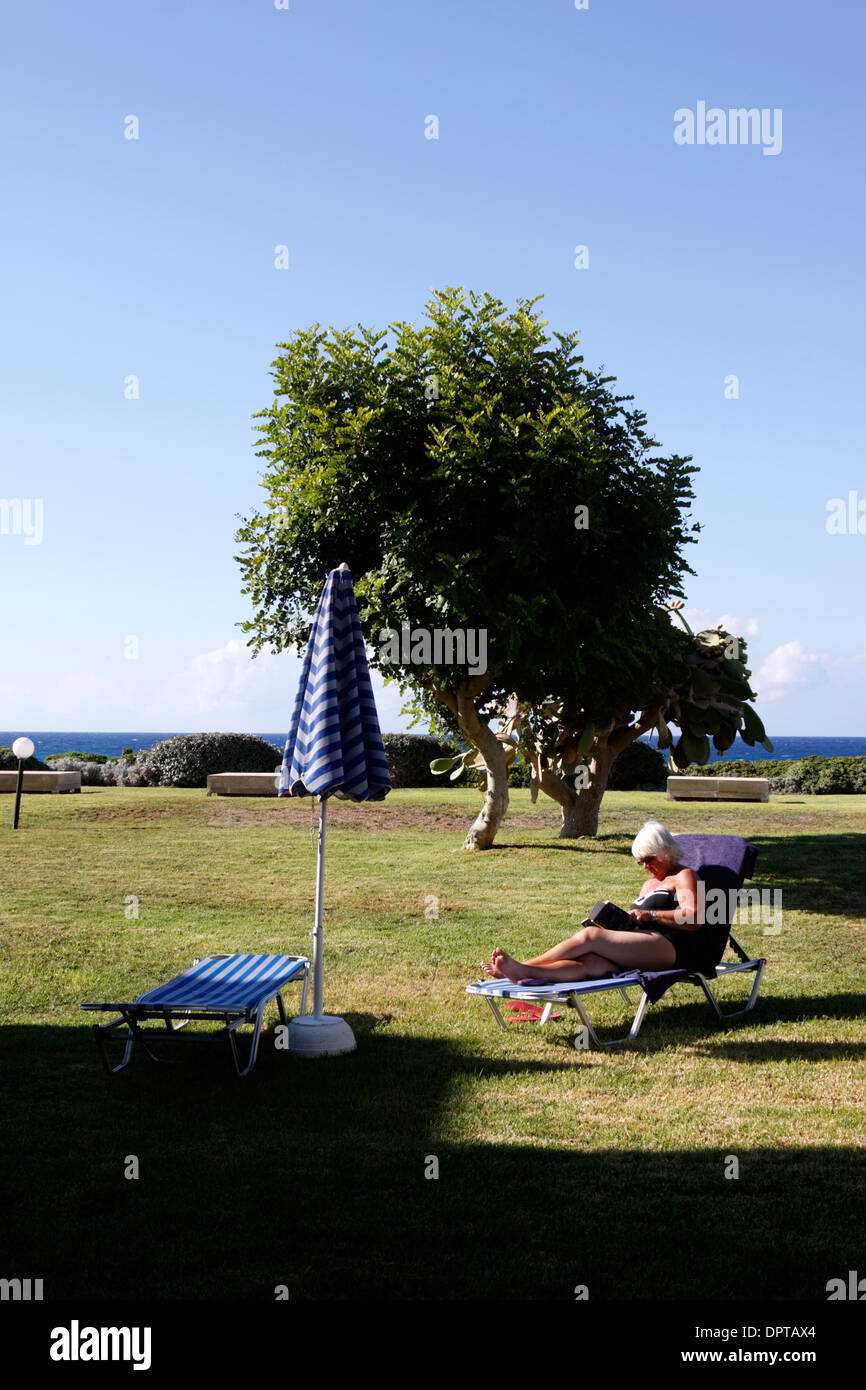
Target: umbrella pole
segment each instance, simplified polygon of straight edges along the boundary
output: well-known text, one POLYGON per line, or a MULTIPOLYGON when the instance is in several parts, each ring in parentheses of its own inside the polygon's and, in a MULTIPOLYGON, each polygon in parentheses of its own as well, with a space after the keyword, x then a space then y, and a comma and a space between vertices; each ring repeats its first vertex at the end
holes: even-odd
POLYGON ((349 1053, 356 1049, 356 1041, 350 1026, 344 1019, 323 1014, 323 913, 326 836, 327 795, 319 798, 319 820, 317 852, 315 906, 315 926, 312 934, 313 942, 312 962, 313 978, 313 1014, 294 1017, 289 1026, 289 1052, 311 1057, 349 1053))
POLYGON ((315 927, 313 935, 313 1004, 313 1016, 316 1020, 322 1017, 323 1009, 323 906, 327 797, 320 798, 320 809, 317 848, 317 861, 315 907, 315 927))

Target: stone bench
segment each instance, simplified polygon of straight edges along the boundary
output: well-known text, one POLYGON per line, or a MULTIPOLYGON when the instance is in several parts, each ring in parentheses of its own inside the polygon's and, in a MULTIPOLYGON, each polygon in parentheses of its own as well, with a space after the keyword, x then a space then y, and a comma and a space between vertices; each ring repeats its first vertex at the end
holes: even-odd
POLYGON ((667 780, 666 800, 765 801, 769 800, 769 779, 763 777, 717 776, 669 776, 667 780))
MULTIPOLYGON (((25 770, 23 777, 23 790, 25 794, 40 793, 81 793, 81 771, 31 771, 25 770)), ((17 783, 17 770, 0 770, 0 792, 15 792, 17 783)))
POLYGON ((227 773, 210 774, 207 778, 207 795, 266 796, 276 796, 279 772, 227 773))

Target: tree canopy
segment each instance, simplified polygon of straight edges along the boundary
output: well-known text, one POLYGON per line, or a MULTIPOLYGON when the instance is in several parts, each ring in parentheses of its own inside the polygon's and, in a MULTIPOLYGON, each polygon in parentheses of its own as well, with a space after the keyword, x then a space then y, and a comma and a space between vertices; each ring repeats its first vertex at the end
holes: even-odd
MULTIPOLYGON (((381 628, 486 627, 490 662, 495 669, 487 695, 502 698, 517 686, 532 700, 563 686, 582 684, 589 650, 609 658, 610 684, 619 685, 622 666, 640 669, 643 657, 623 619, 637 610, 645 617, 650 601, 681 593, 684 545, 693 539, 685 516, 692 498, 689 459, 655 455, 643 414, 609 389, 611 380, 585 368, 574 333, 547 335, 534 301, 519 300, 511 315, 493 296, 450 290, 434 294, 422 326, 395 322, 390 348, 385 330, 321 330, 319 325, 296 333, 273 364, 274 402, 259 414, 267 507, 248 518, 238 534, 246 548, 239 560, 256 615, 246 626, 256 649, 267 641, 278 649, 305 641, 324 573, 344 560, 351 570, 368 639, 381 628)), ((450 689, 467 676, 456 667, 437 673, 450 689)), ((420 672, 403 671, 410 688, 420 672)), ((661 640, 661 627, 640 649, 661 640)))
POLYGON ((613 379, 586 367, 575 333, 548 332, 534 299, 519 299, 511 312, 494 296, 451 288, 433 293, 421 325, 396 321, 388 329, 306 329, 295 332, 272 364, 274 399, 257 416, 266 503, 239 528, 240 565, 254 615, 244 626, 254 649, 304 644, 325 573, 344 561, 349 565, 374 666, 397 681, 419 712, 441 716, 484 754, 495 791, 499 748, 487 722, 516 697, 529 707, 554 698, 599 729, 644 708, 683 653, 665 604, 683 594, 683 578, 693 573, 684 554, 699 527, 689 519, 694 469, 688 456, 661 454, 631 396, 614 394, 613 379), (486 633, 487 671, 451 659, 394 663, 394 647, 382 637, 407 625, 410 631, 469 630, 486 633))

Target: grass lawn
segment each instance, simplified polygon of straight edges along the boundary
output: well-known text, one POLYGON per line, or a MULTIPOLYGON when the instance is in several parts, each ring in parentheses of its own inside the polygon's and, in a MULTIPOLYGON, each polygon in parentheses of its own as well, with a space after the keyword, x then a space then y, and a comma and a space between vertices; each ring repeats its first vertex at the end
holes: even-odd
MULTIPOLYGON (((309 951, 315 889, 309 803, 206 798, 202 791, 85 788, 80 796, 25 796, 20 830, 11 832, 12 797, 3 798, 0 837, 4 1220, 1 1275, 44 1279, 45 1298, 75 1297, 272 1300, 279 1284, 294 1298, 572 1298, 575 1285, 587 1285, 591 1299, 826 1299, 826 1281, 863 1266, 864 1158, 864 865, 866 797, 772 798, 768 804, 667 804, 660 793, 608 793, 597 840, 558 841, 558 808, 517 790, 497 848, 474 856, 460 849, 479 794, 457 789, 395 792, 382 805, 331 804, 326 887, 326 1010, 349 1019, 359 1045, 352 1056, 308 1062, 275 1050, 270 1027, 252 1077, 236 1080, 225 1040, 162 1049, 183 1064, 158 1068, 141 1055, 117 1078, 104 1076, 81 1001, 133 997, 210 951, 309 951), (719 1031, 699 991, 680 985, 649 1011, 636 1049, 574 1051, 574 1013, 544 1028, 517 1022, 501 1033, 483 1002, 462 992, 493 945, 533 955, 567 934, 597 897, 628 904, 643 879, 628 850, 636 829, 652 815, 676 830, 742 834, 760 848, 754 884, 783 890, 784 925, 778 936, 746 924, 736 934, 749 952, 769 959, 755 1012, 719 1031), (124 1178, 126 1156, 138 1156, 139 1179, 124 1178), (424 1178, 427 1157, 439 1158, 439 1180, 424 1178), (724 1177, 728 1155, 739 1159, 739 1178, 724 1177)), ((623 1014, 611 1001, 595 1017, 616 1024, 623 1014)), ((733 979, 722 987, 732 999, 748 987, 733 979)))

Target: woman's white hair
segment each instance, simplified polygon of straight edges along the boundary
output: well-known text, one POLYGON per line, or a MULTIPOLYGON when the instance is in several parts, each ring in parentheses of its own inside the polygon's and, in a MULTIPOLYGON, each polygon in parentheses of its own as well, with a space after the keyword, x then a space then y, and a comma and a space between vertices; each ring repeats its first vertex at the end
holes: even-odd
POLYGON ((669 830, 659 821, 648 821, 643 825, 633 842, 631 852, 634 858, 640 862, 648 857, 653 857, 670 861, 675 864, 681 863, 682 852, 678 843, 669 830))

